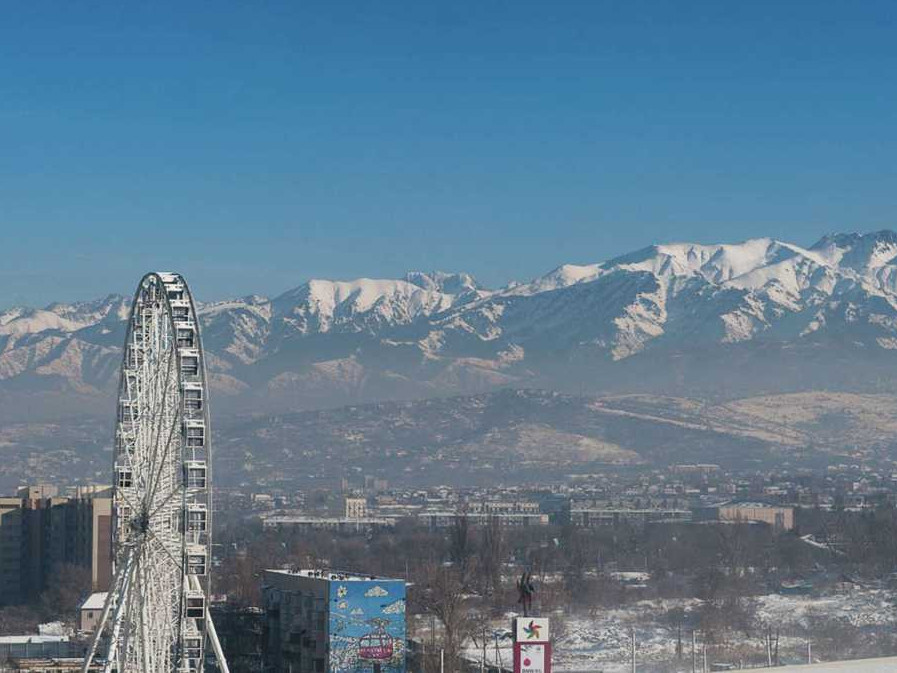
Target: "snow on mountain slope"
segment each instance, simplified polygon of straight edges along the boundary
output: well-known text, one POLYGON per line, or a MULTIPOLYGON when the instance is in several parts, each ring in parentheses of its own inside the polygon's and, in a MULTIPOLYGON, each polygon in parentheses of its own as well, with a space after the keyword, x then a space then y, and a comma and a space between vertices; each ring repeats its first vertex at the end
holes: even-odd
MULTIPOLYGON (((413 395, 479 389, 534 380, 560 365, 578 369, 593 364, 626 361, 642 353, 674 353, 714 346, 765 347, 863 349, 883 356, 897 348, 897 233, 887 232, 829 235, 808 248, 767 238, 717 245, 675 243, 654 245, 604 262, 562 266, 530 282, 487 291, 468 274, 410 272, 400 279, 311 280, 272 299, 256 296, 198 306, 211 371, 225 394, 276 394, 289 399, 313 399, 327 389, 337 396, 413 395)), ((128 301, 118 296, 97 301, 0 312, 0 385, 107 390, 113 388, 128 301)))
POLYGON ((404 280, 377 280, 365 278, 346 282, 313 280, 272 300, 272 309, 276 320, 284 327, 304 335, 312 333, 376 331, 385 327, 408 324, 421 317, 425 317, 445 311, 454 305, 456 297, 441 290, 439 279, 423 276, 415 278, 421 285, 404 280), (422 286, 424 279, 430 281, 426 287, 422 286))
POLYGON ((202 304, 197 309, 203 328, 203 339, 205 348, 216 360, 208 365, 218 371, 230 369, 235 366, 252 364, 261 356, 270 331, 271 305, 267 298, 252 294, 244 299, 202 304))
POLYGON ((0 335, 20 336, 48 331, 71 332, 93 325, 108 319, 113 321, 124 320, 127 315, 128 305, 124 298, 115 295, 111 295, 101 300, 68 304, 55 303, 43 309, 16 307, 0 312, 0 335))
MULTIPOLYGON (((554 347, 603 350, 614 359, 624 359, 655 344, 667 346, 706 343, 739 343, 760 337, 792 339, 818 332, 828 324, 830 334, 843 334, 845 322, 856 335, 883 347, 891 347, 890 323, 897 317, 897 297, 890 283, 897 283, 897 267, 891 263, 897 253, 897 234, 883 232, 862 236, 830 237, 809 249, 763 237, 737 244, 703 245, 684 243, 656 245, 592 266, 564 266, 528 284, 494 294, 472 307, 463 307, 444 322, 445 328, 498 344, 509 341, 526 348, 534 342, 549 343, 554 347), (852 262, 846 269, 839 265, 845 260, 852 262)), ((429 342, 451 341, 444 336, 430 333, 429 342)))

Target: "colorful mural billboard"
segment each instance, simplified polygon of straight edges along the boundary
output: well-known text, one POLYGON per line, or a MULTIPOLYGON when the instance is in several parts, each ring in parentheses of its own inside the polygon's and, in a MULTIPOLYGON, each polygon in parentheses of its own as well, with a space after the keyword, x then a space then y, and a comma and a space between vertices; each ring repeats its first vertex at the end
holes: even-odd
POLYGON ((329 666, 330 673, 405 673, 405 583, 400 580, 348 580, 343 582, 336 581, 330 582, 329 639, 330 643, 329 666))

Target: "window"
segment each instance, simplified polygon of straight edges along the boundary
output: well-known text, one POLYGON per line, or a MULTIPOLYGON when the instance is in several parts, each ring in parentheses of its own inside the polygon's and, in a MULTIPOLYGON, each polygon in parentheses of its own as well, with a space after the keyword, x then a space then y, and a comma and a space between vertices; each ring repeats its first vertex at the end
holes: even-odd
POLYGON ((116 511, 117 520, 117 524, 120 528, 124 528, 128 523, 130 519, 131 513, 130 507, 124 506, 116 511))
POLYGON ((190 327, 178 327, 177 332, 177 347, 185 347, 192 348, 194 345, 194 330, 190 327))
POLYGON ((205 464, 199 463, 188 463, 186 467, 186 484, 187 488, 206 488, 206 478, 207 472, 205 464))
POLYGON ((119 488, 129 488, 133 486, 133 471, 129 468, 118 468, 118 476, 117 483, 119 488))
POLYGON ((194 376, 199 374, 199 358, 195 355, 185 355, 181 357, 181 370, 183 374, 194 376))
POLYGON ((191 532, 204 532, 207 530, 208 512, 203 508, 188 509, 187 516, 187 530, 191 532))
POLYGON ((133 346, 128 347, 127 368, 135 369, 142 366, 145 358, 143 351, 133 346))
MULTIPOLYGON (((185 638, 184 645, 186 658, 194 660, 198 660, 201 652, 201 641, 197 638, 185 638)), ((188 605, 190 600, 188 599, 188 605)))
POLYGON ((200 448, 204 446, 204 431, 205 429, 203 425, 187 425, 185 433, 187 447, 200 448))
POLYGON ((138 421, 138 414, 136 406, 131 402, 122 402, 121 407, 121 420, 126 423, 138 421))
POLYGON ((205 606, 205 602, 204 597, 200 595, 201 596, 188 596, 186 600, 186 614, 188 618, 204 618, 205 606))
POLYGON ((188 574, 205 576, 206 572, 206 557, 204 553, 188 554, 188 555, 187 570, 188 574))
POLYGON ((202 388, 188 388, 184 390, 185 407, 189 410, 201 410, 203 405, 202 394, 202 388))

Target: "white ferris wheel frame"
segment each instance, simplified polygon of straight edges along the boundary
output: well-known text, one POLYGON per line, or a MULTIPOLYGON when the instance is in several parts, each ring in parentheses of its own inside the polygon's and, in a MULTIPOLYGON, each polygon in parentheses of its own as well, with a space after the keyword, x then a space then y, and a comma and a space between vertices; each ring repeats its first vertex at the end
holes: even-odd
POLYGON ((206 374, 197 313, 191 293, 182 275, 169 272, 146 273, 138 286, 129 315, 120 377, 115 438, 112 529, 113 579, 82 670, 101 665, 104 673, 203 673, 209 645, 222 673, 229 672, 208 607, 210 591, 212 513, 211 490, 211 432, 206 374))

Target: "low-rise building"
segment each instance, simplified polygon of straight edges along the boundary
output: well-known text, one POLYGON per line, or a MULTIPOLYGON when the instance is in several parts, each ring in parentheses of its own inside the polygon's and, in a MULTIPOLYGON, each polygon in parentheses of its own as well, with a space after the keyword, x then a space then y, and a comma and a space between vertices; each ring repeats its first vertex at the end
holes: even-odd
POLYGON ((8 667, 9 660, 17 660, 33 658, 71 658, 82 654, 77 646, 68 636, 60 635, 9 635, 0 637, 0 665, 8 667))
POLYGON ((744 502, 746 503, 732 503, 720 506, 718 510, 718 517, 719 521, 754 523, 764 523, 772 526, 777 530, 792 530, 794 526, 794 507, 777 506, 760 503, 744 502))
POLYGON ((100 620, 107 596, 107 592, 96 592, 88 596, 79 608, 79 614, 78 629, 85 633, 92 633, 96 628, 100 620))
POLYGON ((283 515, 273 515, 262 518, 263 527, 276 529, 287 528, 298 530, 332 530, 349 533, 354 532, 366 532, 377 529, 395 527, 395 519, 380 517, 346 518, 348 517, 326 517, 283 515))
POLYGON ((406 589, 404 580, 384 578, 330 570, 267 570, 263 579, 263 600, 265 611, 265 648, 272 673, 405 673, 405 605, 406 589))
POLYGON ((480 525, 495 523, 502 527, 521 527, 549 525, 549 514, 521 512, 495 513, 481 512, 459 512, 455 510, 439 509, 437 510, 424 510, 417 515, 418 519, 432 529, 446 528, 453 525, 460 516, 466 518, 470 524, 480 525))
POLYGON ((348 519, 361 519, 367 517, 367 502, 365 498, 361 497, 345 497, 345 517, 348 519))
POLYGON ((689 522, 692 518, 692 512, 687 509, 649 508, 589 507, 571 507, 569 517, 571 525, 584 528, 619 525, 625 523, 636 525, 644 525, 652 523, 689 522))

